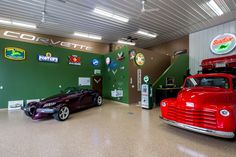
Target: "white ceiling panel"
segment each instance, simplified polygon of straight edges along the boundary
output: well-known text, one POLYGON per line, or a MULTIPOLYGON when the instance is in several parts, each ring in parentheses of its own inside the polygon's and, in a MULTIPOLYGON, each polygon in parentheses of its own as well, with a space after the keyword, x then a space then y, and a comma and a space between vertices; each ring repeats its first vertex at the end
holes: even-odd
MULTIPOLYGON (((149 47, 184 36, 192 32, 198 31, 208 27, 231 21, 236 19, 236 0, 214 0, 224 12, 223 16, 218 17, 210 8, 206 3, 209 0, 147 0, 146 9, 157 9, 152 12, 141 12, 141 0, 45 0, 0 0, 0 17, 8 18, 37 24, 38 28, 35 30, 26 30, 32 32, 60 36, 64 37, 75 38, 72 34, 75 31, 104 36, 101 42, 110 43, 114 43, 119 39, 131 36, 139 39, 136 41, 138 47, 145 48, 149 47), (102 8, 111 11, 115 14, 122 15, 130 19, 128 23, 120 22, 94 14, 93 10, 95 7, 102 8), (158 34, 157 38, 151 39, 135 34, 139 29, 147 30, 158 34), (45 13, 45 23, 41 22, 43 10, 45 13)), ((0 25, 0 27, 5 27, 7 26, 0 25)))

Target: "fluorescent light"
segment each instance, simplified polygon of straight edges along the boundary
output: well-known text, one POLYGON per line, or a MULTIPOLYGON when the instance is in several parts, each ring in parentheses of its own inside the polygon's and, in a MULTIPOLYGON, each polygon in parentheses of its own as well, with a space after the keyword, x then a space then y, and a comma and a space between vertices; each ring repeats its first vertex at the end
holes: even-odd
POLYGON ((127 22, 130 20, 128 18, 122 17, 117 15, 113 15, 113 17, 111 18, 113 18, 120 21, 128 23, 127 22))
POLYGON ((101 40, 103 38, 101 36, 91 35, 87 36, 92 39, 101 40))
POLYGON ((105 16, 109 17, 113 17, 113 14, 103 10, 95 8, 94 11, 95 13, 105 16))
POLYGON ((122 40, 118 40, 117 44, 118 43, 120 44, 131 45, 133 46, 137 43, 133 42, 130 42, 122 40))
POLYGON ((0 18, 0 23, 4 24, 17 26, 21 27, 32 28, 36 29, 37 27, 35 24, 22 22, 21 21, 17 21, 9 19, 0 18))
POLYGON ((11 24, 11 23, 10 19, 4 19, 0 18, 0 23, 5 24, 11 24))
POLYGON ((74 32, 74 35, 77 36, 87 38, 98 40, 102 40, 102 37, 100 36, 89 34, 77 32, 74 32))
POLYGON ((129 20, 129 18, 114 14, 111 12, 106 11, 101 9, 96 8, 92 11, 95 13, 108 17, 118 20, 124 22, 128 22, 129 20))
POLYGON ((19 26, 19 27, 32 28, 36 29, 38 27, 34 24, 26 23, 16 21, 12 21, 12 25, 19 26))
POLYGON ((74 32, 75 37, 76 36, 88 38, 88 34, 81 33, 77 32, 74 32))
POLYGON ((149 37, 154 38, 158 37, 157 36, 157 34, 156 33, 152 33, 148 31, 143 30, 139 30, 138 32, 137 30, 137 34, 138 34, 149 37))
POLYGON ((221 9, 215 2, 214 0, 209 0, 211 1, 207 2, 207 5, 219 16, 223 15, 224 13, 221 9))

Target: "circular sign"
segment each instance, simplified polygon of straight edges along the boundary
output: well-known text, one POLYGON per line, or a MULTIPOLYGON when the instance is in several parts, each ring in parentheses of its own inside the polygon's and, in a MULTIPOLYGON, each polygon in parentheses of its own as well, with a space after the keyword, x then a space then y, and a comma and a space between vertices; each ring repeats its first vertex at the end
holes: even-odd
POLYGON ((133 49, 129 51, 130 60, 133 61, 136 55, 136 51, 133 49))
POLYGON ((146 77, 145 75, 143 79, 145 83, 148 83, 150 79, 149 76, 146 75, 146 77))
POLYGON ((211 43, 210 47, 212 52, 215 54, 220 55, 226 54, 232 51, 236 46, 236 36, 234 34, 226 33, 224 34, 219 35, 212 40, 211 43))
POLYGON ((99 64, 99 60, 98 59, 94 59, 93 58, 92 63, 94 66, 98 66, 99 64))
POLYGON ((52 57, 52 54, 49 52, 47 52, 46 55, 46 57, 52 57))
POLYGON ((119 64, 115 61, 111 61, 110 65, 108 66, 112 69, 117 69, 118 65, 119 64))
POLYGON ((135 61, 138 66, 140 66, 144 65, 145 61, 145 58, 143 54, 142 53, 138 53, 135 57, 135 61))
POLYGON ((111 61, 110 57, 107 57, 106 59, 106 63, 108 66, 111 62, 111 61))

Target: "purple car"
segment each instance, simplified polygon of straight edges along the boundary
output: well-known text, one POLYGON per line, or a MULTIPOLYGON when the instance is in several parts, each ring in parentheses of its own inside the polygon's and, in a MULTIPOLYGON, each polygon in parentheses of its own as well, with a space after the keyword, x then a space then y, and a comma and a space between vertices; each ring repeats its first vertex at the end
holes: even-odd
POLYGON ((103 101, 102 96, 97 92, 93 90, 80 90, 74 87, 70 87, 63 91, 59 94, 52 96, 42 100, 39 102, 31 102, 25 105, 21 108, 25 113, 28 117, 30 117, 35 120, 45 118, 51 116, 52 116, 59 121, 64 121, 69 118, 70 113, 77 111, 81 109, 88 108, 94 106, 101 106, 103 101))

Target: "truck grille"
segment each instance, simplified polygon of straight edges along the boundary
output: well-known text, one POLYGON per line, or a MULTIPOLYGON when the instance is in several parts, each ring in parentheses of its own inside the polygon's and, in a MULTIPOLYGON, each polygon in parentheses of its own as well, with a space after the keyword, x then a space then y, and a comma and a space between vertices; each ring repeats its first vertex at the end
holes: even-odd
POLYGON ((171 120, 177 121, 178 122, 195 126, 210 128, 215 129, 217 125, 215 111, 210 110, 190 109, 182 108, 174 106, 168 106, 168 118, 171 120))

